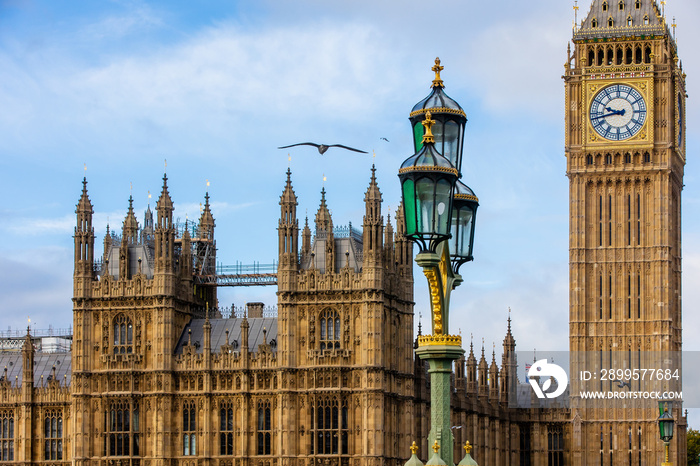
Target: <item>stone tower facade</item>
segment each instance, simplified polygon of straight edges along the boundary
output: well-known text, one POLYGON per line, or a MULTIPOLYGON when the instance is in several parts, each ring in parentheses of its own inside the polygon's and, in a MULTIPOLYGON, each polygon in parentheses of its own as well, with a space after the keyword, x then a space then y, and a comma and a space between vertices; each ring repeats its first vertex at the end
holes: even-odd
MULTIPOLYGON (((605 369, 656 368, 659 352, 681 353, 681 195, 685 158, 685 79, 673 36, 655 0, 594 0, 585 19, 573 34, 574 50, 570 50, 565 72, 566 144, 567 172, 570 182, 570 351, 576 355, 571 369, 573 374, 584 368, 598 374, 605 369)), ((580 387, 575 382, 572 386, 572 424, 571 465, 660 464, 663 445, 658 436, 658 407, 655 401, 598 400, 585 406, 575 395, 580 387)), ((685 419, 678 404, 673 413, 679 429, 671 445, 673 464, 685 464, 685 419)), ((600 381, 595 388, 601 391, 615 390, 612 380, 600 381)), ((646 390, 643 381, 632 380, 626 390, 646 390)))

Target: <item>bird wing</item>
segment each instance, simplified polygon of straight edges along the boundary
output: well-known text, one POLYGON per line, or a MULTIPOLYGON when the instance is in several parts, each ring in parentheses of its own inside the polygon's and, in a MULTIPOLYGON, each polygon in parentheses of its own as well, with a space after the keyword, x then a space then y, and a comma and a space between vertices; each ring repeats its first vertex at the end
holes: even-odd
POLYGON ((333 144, 335 145, 328 145, 328 147, 338 147, 353 151, 361 153, 366 153, 368 152, 364 151, 353 148, 343 145, 337 144, 333 144))
POLYGON ((313 146, 317 148, 321 145, 310 142, 303 142, 305 143, 300 143, 284 146, 278 147, 278 149, 282 149, 297 146, 304 145, 308 145, 313 146))

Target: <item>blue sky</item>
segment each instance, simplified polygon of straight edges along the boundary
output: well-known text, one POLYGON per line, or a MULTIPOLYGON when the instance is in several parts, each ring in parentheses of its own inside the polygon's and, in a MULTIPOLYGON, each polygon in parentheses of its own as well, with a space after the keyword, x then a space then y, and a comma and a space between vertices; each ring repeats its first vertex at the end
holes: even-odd
MULTIPOLYGON (((309 147, 289 150, 300 216, 316 214, 324 175, 328 202, 336 225, 361 224, 371 164, 375 162, 385 210, 395 210, 399 200, 398 166, 413 153, 408 115, 413 105, 429 93, 434 57, 441 57, 447 93, 461 104, 468 116, 463 177, 480 198, 474 262, 462 267, 465 283, 452 294, 451 328, 487 346, 501 345, 510 306, 518 349, 568 349, 568 181, 565 175, 563 66, 573 18, 573 2, 558 0, 486 2, 471 0, 447 0, 433 4, 411 0, 297 1, 113 1, 0 0, 0 261, 1 329, 24 327, 28 315, 39 328, 66 327, 71 323, 72 234, 85 163, 95 215, 98 253, 107 223, 120 230, 131 191, 139 212, 146 208, 149 190, 157 198, 166 158, 170 189, 179 219, 196 218, 209 180, 216 228, 219 262, 269 263, 276 258, 278 206, 288 164, 287 153, 275 147, 305 141, 345 144, 376 153, 376 157, 334 150, 322 157, 309 147)), ((700 268, 700 187, 696 154, 700 142, 698 105, 695 100, 700 64, 688 44, 700 43, 700 32, 689 20, 700 18, 700 3, 690 0, 671 0, 667 7, 667 17, 677 16, 679 50, 688 79, 686 188, 683 193, 684 349, 700 350, 697 338, 700 268)), ((221 305, 276 301, 273 288, 235 288, 220 292, 221 305)), ((427 290, 417 269, 416 313, 428 313, 427 290)), ((580 15, 588 12, 583 0, 580 15)))

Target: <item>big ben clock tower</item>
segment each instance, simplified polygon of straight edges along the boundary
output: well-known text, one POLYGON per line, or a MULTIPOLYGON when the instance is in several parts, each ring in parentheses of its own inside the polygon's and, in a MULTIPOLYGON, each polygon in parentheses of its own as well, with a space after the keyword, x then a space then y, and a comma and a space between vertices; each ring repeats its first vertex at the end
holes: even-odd
MULTIPOLYGON (((681 196, 685 159, 685 79, 674 38, 664 16, 663 6, 652 0, 593 0, 589 13, 573 34, 574 51, 569 53, 565 76, 567 174, 570 184, 570 348, 572 355, 572 375, 584 367, 598 377, 606 369, 633 369, 654 363, 653 354, 681 354, 681 196)), ((660 464, 663 446, 657 429, 658 405, 655 400, 598 400, 584 404, 578 396, 581 385, 572 379, 572 425, 570 442, 571 465, 640 465, 660 464)), ((679 402, 671 407, 678 429, 671 443, 672 464, 686 464, 685 424, 679 402)), ((599 378, 593 387, 602 392, 640 392, 646 389, 644 380, 599 378)))

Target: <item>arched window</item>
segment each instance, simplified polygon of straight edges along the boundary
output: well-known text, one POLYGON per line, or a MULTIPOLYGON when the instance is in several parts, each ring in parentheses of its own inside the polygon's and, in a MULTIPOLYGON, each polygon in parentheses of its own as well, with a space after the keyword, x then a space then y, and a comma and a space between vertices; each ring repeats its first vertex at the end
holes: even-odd
POLYGON ((586 161, 587 165, 593 165, 593 156, 589 154, 588 156, 587 154, 586 161))
POLYGON ((320 324, 320 350, 340 348, 340 320, 338 312, 329 309, 324 311, 321 315, 320 324))
POLYGON ((63 447, 62 442, 63 432, 62 411, 56 410, 49 410, 45 412, 44 421, 44 460, 56 460, 61 461, 63 458, 63 447))
POLYGON ((310 454, 328 455, 333 454, 340 454, 344 455, 348 454, 348 428, 349 424, 347 403, 345 400, 341 401, 335 396, 324 396, 312 404, 310 412, 311 416, 310 423, 310 432, 311 436, 310 449, 310 454))
POLYGON ((105 456, 139 456, 140 446, 139 421, 139 409, 136 401, 120 400, 111 403, 109 411, 105 412, 105 424, 107 428, 105 439, 105 456))
POLYGON ((650 23, 649 16, 647 15, 645 15, 643 19, 644 25, 649 25, 650 23))
POLYGON ((606 1, 605 0, 602 4, 602 10, 603 12, 607 12, 608 10, 608 2, 606 1))
POLYGON ((125 316, 120 314, 115 318, 113 328, 114 354, 129 354, 133 352, 133 325, 130 319, 125 316))
POLYGON ((233 455, 233 404, 229 402, 227 403, 222 403, 220 411, 220 455, 233 455))
POLYGON ((641 0, 636 0, 635 4, 635 8, 638 10, 641 9, 641 0))
POLYGON ((194 401, 184 402, 182 411, 183 417, 183 456, 193 456, 197 454, 196 439, 196 435, 197 415, 194 401))
POLYGON ((633 25, 633 21, 631 16, 628 16, 627 19, 627 26, 631 26, 633 25))
POLYGON ((271 416, 270 401, 268 400, 258 402, 257 427, 257 455, 271 455, 271 416))
POLYGON ((0 461, 14 461, 14 414, 12 410, 2 410, 0 413, 0 461))
POLYGON ((622 0, 620 0, 618 4, 618 7, 620 11, 623 11, 625 7, 624 1, 622 0))
POLYGON ((613 27, 614 25, 614 21, 612 17, 609 17, 608 22, 608 27, 613 27))
POLYGON ((548 466, 564 466, 564 448, 563 429, 561 425, 548 425, 548 466))
POLYGON ((597 28, 598 27, 598 23, 597 19, 594 18, 591 23, 591 27, 593 28, 597 28))

